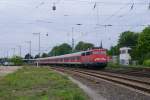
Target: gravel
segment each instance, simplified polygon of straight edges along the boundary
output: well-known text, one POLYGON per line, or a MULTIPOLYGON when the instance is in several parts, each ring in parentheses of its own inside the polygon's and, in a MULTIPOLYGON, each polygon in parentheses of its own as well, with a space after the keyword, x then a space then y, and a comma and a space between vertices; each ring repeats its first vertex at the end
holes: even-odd
POLYGON ((75 79, 79 81, 83 84, 92 89, 97 93, 101 95, 108 100, 150 100, 150 94, 146 94, 142 92, 140 92, 134 89, 126 87, 127 86, 120 85, 107 81, 103 80, 103 79, 95 81, 91 81, 87 79, 81 77, 75 76, 73 76, 75 79))
POLYGON ((18 66, 0 66, 0 76, 4 76, 10 73, 12 73, 18 69, 22 67, 18 66))

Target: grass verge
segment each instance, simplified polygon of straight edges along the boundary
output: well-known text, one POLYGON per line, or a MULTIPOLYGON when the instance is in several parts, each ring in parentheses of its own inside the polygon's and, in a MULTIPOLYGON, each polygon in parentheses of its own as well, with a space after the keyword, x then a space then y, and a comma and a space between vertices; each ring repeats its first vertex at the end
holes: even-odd
POLYGON ((78 86, 73 83, 65 76, 60 75, 52 71, 51 71, 47 68, 39 68, 29 67, 25 67, 21 69, 20 69, 16 72, 0 78, 0 100, 88 100, 88 98, 86 94, 84 94, 82 90, 78 88, 78 86))

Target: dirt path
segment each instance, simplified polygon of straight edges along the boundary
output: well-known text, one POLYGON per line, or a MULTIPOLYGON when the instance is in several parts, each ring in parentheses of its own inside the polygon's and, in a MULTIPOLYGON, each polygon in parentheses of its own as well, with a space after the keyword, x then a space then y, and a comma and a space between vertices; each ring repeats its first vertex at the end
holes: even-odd
POLYGON ((22 67, 18 66, 0 66, 0 76, 4 76, 10 73, 12 73, 18 69, 22 67))

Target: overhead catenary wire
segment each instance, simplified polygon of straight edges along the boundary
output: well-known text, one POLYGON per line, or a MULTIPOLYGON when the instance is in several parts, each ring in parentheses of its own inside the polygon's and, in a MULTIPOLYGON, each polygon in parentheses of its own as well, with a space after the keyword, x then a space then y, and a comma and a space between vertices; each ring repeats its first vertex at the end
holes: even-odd
POLYGON ((124 5, 122 6, 115 12, 104 20, 103 22, 108 21, 113 17, 117 15, 120 11, 127 7, 127 5, 124 5))

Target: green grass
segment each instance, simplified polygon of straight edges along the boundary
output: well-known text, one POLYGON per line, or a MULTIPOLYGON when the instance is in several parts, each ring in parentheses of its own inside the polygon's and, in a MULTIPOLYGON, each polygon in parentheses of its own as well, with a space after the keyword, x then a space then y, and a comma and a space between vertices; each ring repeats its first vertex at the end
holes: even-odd
POLYGON ((111 63, 108 63, 108 67, 107 65, 106 69, 113 69, 111 70, 115 69, 113 70, 118 69, 128 69, 126 68, 133 69, 137 69, 138 67, 138 69, 142 68, 140 69, 145 68, 150 68, 150 67, 142 65, 123 65, 111 63))
POLYGON ((39 68, 29 67, 25 67, 21 69, 20 69, 16 72, 0 78, 0 100, 88 100, 87 94, 86 96, 81 89, 80 89, 65 76, 60 75, 52 71, 49 71, 48 68, 39 68))

